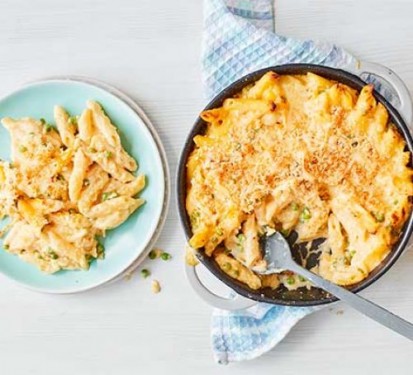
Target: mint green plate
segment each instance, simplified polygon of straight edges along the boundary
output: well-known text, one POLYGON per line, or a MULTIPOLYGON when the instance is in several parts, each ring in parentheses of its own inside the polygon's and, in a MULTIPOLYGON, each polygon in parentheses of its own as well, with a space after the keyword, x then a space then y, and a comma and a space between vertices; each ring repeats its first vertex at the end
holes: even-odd
MULTIPOLYGON (((128 96, 105 84, 87 79, 67 77, 69 78, 54 78, 29 84, 5 97, 0 100, 0 118, 7 116, 16 118, 24 117, 44 118, 53 124, 53 107, 57 104, 61 105, 74 115, 80 114, 86 105, 86 101, 90 99, 95 100, 102 104, 109 116, 120 131, 123 146, 139 163, 139 173, 144 173, 147 178, 147 185, 141 195, 146 201, 127 221, 117 228, 108 232, 104 242, 106 251, 105 259, 94 261, 88 271, 61 271, 51 275, 43 274, 33 265, 29 264, 6 252, 0 241, 0 273, 34 290, 51 293, 72 293, 87 290, 103 284, 120 276, 125 271, 137 266, 147 253, 158 235, 163 224, 169 199, 168 182, 168 171, 163 149, 156 132, 143 112, 128 96)), ((0 159, 10 160, 10 138, 7 130, 0 126, 0 159)))

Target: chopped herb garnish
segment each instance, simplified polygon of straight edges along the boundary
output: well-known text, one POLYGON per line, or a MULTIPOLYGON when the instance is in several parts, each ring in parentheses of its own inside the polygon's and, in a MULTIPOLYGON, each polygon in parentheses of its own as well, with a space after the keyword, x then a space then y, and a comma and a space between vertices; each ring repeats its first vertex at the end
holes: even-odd
POLYGON ((298 278, 300 282, 305 282, 308 280, 306 278, 300 275, 298 275, 298 278))
POLYGON ((105 153, 105 157, 108 158, 108 159, 113 157, 113 153, 110 151, 106 151, 105 153))
POLYGON ((311 217, 311 213, 309 209, 310 208, 304 207, 300 215, 300 219, 302 222, 310 219, 311 217))
POLYGON ((142 269, 141 272, 140 271, 142 277, 144 278, 148 278, 150 275, 151 274, 149 270, 147 269, 142 269))
POLYGON ((46 120, 44 118, 40 118, 40 121, 42 125, 45 125, 46 124, 46 120))
POLYGON ((3 246, 5 250, 8 250, 10 246, 8 244, 4 244, 3 246))
POLYGON ((233 271, 233 277, 237 278, 238 277, 240 276, 240 271, 236 269, 234 270, 233 271))
POLYGON ((169 260, 170 258, 171 260, 171 255, 169 253, 165 252, 164 251, 161 255, 161 259, 165 261, 169 260))
POLYGON ((104 201, 112 199, 118 197, 118 194, 115 192, 104 192, 102 195, 102 201, 104 201))
POLYGON ((287 284, 289 285, 293 285, 295 283, 295 279, 294 276, 289 276, 286 280, 287 284))
POLYGON ((156 251, 152 250, 151 250, 149 254, 149 258, 152 260, 157 258, 157 254, 156 251))
POLYGON ((27 147, 26 147, 22 145, 19 146, 19 150, 22 154, 23 153, 27 151, 27 147))
POLYGON ((96 153, 97 151, 95 148, 91 147, 88 149, 90 153, 96 153))
POLYGON ((394 200, 393 204, 396 205, 400 202, 398 200, 394 200))

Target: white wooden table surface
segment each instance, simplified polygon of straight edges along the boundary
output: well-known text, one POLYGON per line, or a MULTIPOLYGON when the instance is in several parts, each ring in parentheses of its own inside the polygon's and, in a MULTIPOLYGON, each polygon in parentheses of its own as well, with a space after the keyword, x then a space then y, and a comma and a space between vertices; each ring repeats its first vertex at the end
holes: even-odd
MULTIPOLYGON (((224 367, 213 364, 210 348, 209 329, 211 309, 197 298, 186 283, 181 259, 184 240, 174 203, 158 245, 174 255, 173 262, 147 262, 162 285, 162 293, 153 296, 148 282, 136 275, 129 281, 120 281, 112 285, 79 295, 63 296, 44 295, 28 291, 0 276, 0 374, 82 375, 191 373, 202 374, 247 374, 269 371, 280 374, 352 374, 376 373, 411 374, 413 345, 341 304, 304 319, 275 350, 257 360, 224 367)), ((198 112, 204 104, 199 66, 202 24, 202 5, 200 0, 82 0, 1 0, 0 5, 0 95, 5 94, 26 81, 54 74, 77 74, 101 79, 127 92, 144 107, 162 137, 173 175, 184 138, 198 112)), ((310 37, 336 41, 362 58, 384 64, 395 69, 413 92, 413 2, 408 0, 311 0, 278 0, 277 5, 277 31, 296 37, 310 37)), ((413 251, 409 251, 388 274, 362 294, 408 319, 413 320, 413 251)))

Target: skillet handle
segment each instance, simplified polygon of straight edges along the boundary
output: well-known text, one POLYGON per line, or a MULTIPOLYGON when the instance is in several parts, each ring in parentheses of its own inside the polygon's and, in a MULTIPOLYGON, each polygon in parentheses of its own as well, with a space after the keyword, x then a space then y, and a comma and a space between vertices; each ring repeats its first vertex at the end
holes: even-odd
POLYGON ((245 309, 253 306, 257 304, 257 302, 239 295, 234 292, 231 293, 232 297, 225 298, 217 295, 208 289, 201 281, 199 277, 195 266, 185 265, 185 270, 187 278, 194 291, 198 294, 198 296, 211 306, 219 309, 233 311, 245 309))
POLYGON ((356 66, 348 69, 354 74, 360 77, 364 74, 373 74, 384 80, 386 83, 392 87, 398 96, 399 102, 395 107, 403 118, 410 130, 412 130, 413 116, 413 105, 411 96, 407 87, 400 77, 392 70, 382 65, 374 63, 362 61, 359 61, 356 66))

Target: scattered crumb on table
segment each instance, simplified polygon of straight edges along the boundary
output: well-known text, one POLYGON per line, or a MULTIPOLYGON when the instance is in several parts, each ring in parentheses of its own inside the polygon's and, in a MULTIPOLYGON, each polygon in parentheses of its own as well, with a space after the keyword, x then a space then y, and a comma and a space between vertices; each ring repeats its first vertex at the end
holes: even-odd
POLYGON ((154 294, 156 294, 160 292, 161 291, 161 287, 159 281, 157 280, 152 280, 151 289, 154 294))
POLYGON ((125 282, 126 281, 130 281, 133 277, 134 272, 132 271, 130 271, 126 273, 124 277, 125 282))
POLYGON ((195 254, 195 250, 188 244, 186 244, 185 251, 185 261, 187 265, 196 267, 199 263, 199 262, 195 254))

